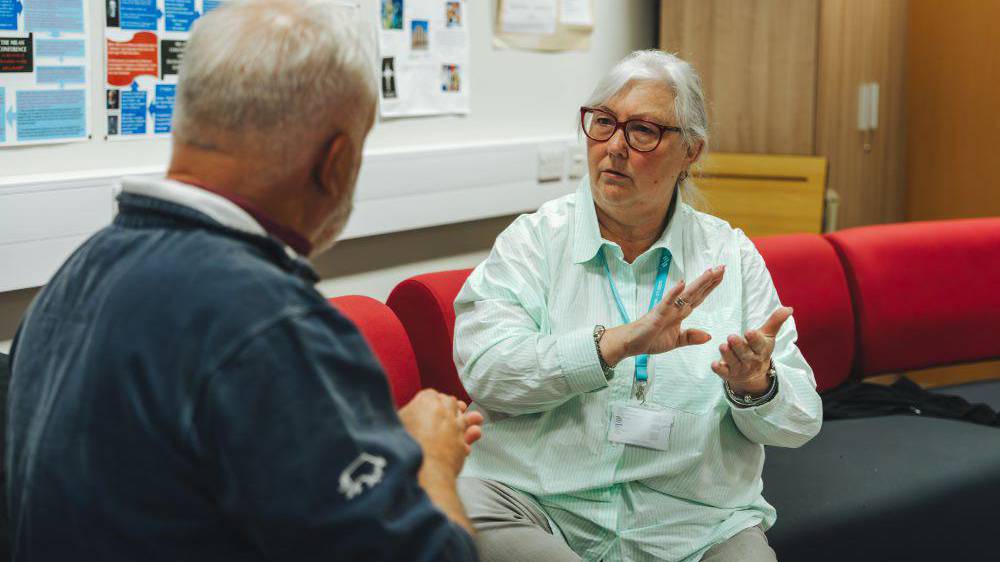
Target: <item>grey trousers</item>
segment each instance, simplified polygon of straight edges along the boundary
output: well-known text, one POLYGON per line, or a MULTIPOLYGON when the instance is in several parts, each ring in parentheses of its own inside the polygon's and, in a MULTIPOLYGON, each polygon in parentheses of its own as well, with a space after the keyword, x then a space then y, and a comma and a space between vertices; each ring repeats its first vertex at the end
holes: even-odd
MULTIPOLYGON (((477 532, 477 542, 482 562, 518 562, 535 561, 562 562, 580 562, 581 558, 571 550, 555 529, 551 528, 548 518, 532 498, 495 481, 461 477, 458 482, 458 492, 467 513, 477 532)), ((702 558, 702 562, 776 562, 776 555, 769 545, 765 533, 758 527, 752 527, 709 549, 702 558)))

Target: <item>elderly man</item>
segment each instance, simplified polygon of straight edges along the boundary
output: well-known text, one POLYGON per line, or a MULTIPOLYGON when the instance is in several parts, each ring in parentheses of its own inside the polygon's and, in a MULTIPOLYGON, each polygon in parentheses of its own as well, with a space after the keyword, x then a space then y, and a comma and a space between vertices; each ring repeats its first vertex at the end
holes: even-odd
POLYGON ((7 467, 14 560, 192 561, 261 560, 475 560, 470 526, 456 494, 455 481, 482 421, 453 398, 426 391, 396 415, 382 370, 354 327, 331 308, 313 286, 317 277, 304 258, 330 246, 348 218, 364 140, 374 120, 375 83, 357 15, 336 3, 320 0, 249 0, 218 9, 197 22, 188 45, 178 92, 173 157, 165 180, 125 180, 117 219, 82 246, 64 265, 32 305, 13 344, 7 467))

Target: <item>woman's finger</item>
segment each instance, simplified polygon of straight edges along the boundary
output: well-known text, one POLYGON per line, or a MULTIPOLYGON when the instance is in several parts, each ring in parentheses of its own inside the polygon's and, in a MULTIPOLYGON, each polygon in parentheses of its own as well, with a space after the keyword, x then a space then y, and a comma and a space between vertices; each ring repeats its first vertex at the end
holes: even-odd
POLYGON ((694 300, 705 286, 710 285, 714 278, 714 277, 718 275, 717 268, 713 268, 705 271, 689 284, 686 290, 681 296, 690 302, 694 300))
POLYGON ((690 345, 698 345, 706 343, 711 340, 711 335, 703 330, 695 329, 686 329, 681 332, 678 338, 678 347, 690 345))
POLYGON ((768 348, 768 339, 756 330, 750 330, 744 336, 751 350, 759 357, 763 358, 769 353, 768 348))
POLYGON ((694 301, 691 307, 695 307, 701 304, 711 293, 716 288, 723 282, 723 277, 721 271, 718 276, 713 279, 711 283, 702 288, 698 295, 694 297, 694 301))
POLYGON ((735 335, 731 335, 727 338, 727 342, 730 348, 743 364, 749 365, 758 360, 759 359, 743 338, 735 335))
POLYGON ((768 337, 774 338, 786 320, 792 315, 793 311, 792 307, 780 307, 774 311, 760 329, 763 334, 768 337))
POLYGON ((743 365, 742 362, 735 354, 727 343, 720 344, 720 353, 723 360, 729 365, 730 372, 741 369, 743 365))
POLYGON ((711 369, 719 376, 727 381, 730 376, 729 366, 723 361, 713 361, 711 364, 711 369))

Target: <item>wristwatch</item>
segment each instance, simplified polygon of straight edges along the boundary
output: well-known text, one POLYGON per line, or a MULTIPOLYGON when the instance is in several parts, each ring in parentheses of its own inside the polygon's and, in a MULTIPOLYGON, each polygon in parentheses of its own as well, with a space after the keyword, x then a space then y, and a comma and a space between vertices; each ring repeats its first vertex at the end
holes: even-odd
POLYGON ((603 370, 606 380, 610 380, 613 377, 615 365, 609 365, 605 360, 602 355, 600 347, 600 341, 606 330, 603 325, 596 325, 593 332, 593 337, 600 365, 601 369, 603 370))
POLYGON ((728 400, 737 407, 742 408, 748 408, 762 405, 773 399, 777 392, 778 388, 778 381, 775 368, 773 361, 771 361, 767 374, 770 381, 770 385, 767 391, 763 395, 756 398, 749 394, 745 394, 741 396, 733 392, 727 381, 723 382, 728 400))

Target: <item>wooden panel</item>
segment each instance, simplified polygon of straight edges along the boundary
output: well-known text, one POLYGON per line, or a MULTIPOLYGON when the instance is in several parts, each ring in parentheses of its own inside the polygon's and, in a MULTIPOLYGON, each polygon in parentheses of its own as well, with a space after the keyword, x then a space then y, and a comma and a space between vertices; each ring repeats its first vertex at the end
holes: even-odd
POLYGON ((701 76, 709 105, 713 149, 725 152, 796 154, 813 154, 816 76, 818 0, 661 0, 660 47, 664 50, 675 53, 692 63, 701 76))
POLYGON ((914 220, 991 216, 1000 216, 1000 184, 996 152, 1000 142, 1000 38, 1000 2, 984 0, 918 0, 910 4, 907 80, 908 218, 914 220))
POLYGON ((829 164, 828 188, 837 192, 840 198, 838 228, 898 221, 903 219, 905 180, 905 138, 903 98, 907 0, 825 0, 821 3, 820 24, 819 71, 817 93, 816 153, 827 157, 829 164), (859 84, 876 81, 880 85, 878 129, 868 138, 857 127, 859 84), (870 141, 871 152, 864 151, 866 140, 870 141))
MULTIPOLYGON (((925 388, 934 388, 943 386, 990 380, 1000 380, 1000 360, 989 361, 915 371, 906 373, 907 377, 925 388)), ((865 382, 888 385, 898 380, 898 375, 892 374, 866 378, 865 382)))
POLYGON ((803 232, 817 233, 821 232, 826 168, 825 159, 816 157, 737 154, 716 154, 711 155, 695 172, 696 183, 706 200, 705 211, 728 221, 732 226, 743 229, 750 237, 803 232))

